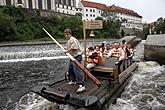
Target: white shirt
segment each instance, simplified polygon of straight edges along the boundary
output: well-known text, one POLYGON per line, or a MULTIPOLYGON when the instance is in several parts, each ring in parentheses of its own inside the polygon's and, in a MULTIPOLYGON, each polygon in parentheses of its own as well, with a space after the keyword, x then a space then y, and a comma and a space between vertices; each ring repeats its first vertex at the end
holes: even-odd
POLYGON ((72 36, 69 40, 68 39, 67 46, 68 50, 70 48, 75 50, 71 50, 69 53, 74 57, 78 56, 76 55, 81 55, 82 54, 82 50, 80 44, 80 43, 76 38, 72 36))
MULTIPOLYGON (((119 50, 121 53, 119 59, 119 61, 124 60, 125 56, 124 50, 121 48, 117 48, 121 50, 119 50)), ((111 57, 113 52, 117 49, 114 48, 113 49, 112 48, 108 54, 109 57, 111 57)))

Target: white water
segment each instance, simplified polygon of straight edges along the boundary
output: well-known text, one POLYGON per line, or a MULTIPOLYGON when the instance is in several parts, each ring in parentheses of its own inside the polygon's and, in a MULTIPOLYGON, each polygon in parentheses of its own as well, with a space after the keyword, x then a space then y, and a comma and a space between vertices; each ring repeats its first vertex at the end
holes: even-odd
POLYGON ((32 58, 18 59, 14 59, 4 60, 0 60, 0 63, 13 62, 21 62, 34 61, 47 60, 60 59, 68 58, 68 56, 56 56, 52 57, 46 57, 36 58, 32 58))
POLYGON ((108 110, 165 110, 165 66, 161 66, 155 62, 140 62, 139 64, 138 71, 135 73, 127 87, 126 87, 124 92, 122 94, 121 98, 119 98, 117 99, 117 103, 114 105, 109 106, 108 110))
MULTIPOLYGON (((118 98, 116 104, 107 104, 106 109, 109 110, 165 110, 165 66, 161 66, 159 65, 155 62, 142 62, 143 58, 143 45, 144 41, 142 41, 137 47, 135 50, 135 55, 134 59, 140 61, 138 69, 134 74, 134 75, 125 89, 120 98, 118 98)), ((72 106, 66 105, 58 105, 54 103, 52 103, 33 93, 29 93, 22 97, 18 103, 15 104, 17 105, 15 109, 16 110, 76 110, 78 109, 73 108, 72 106)), ((48 60, 56 58, 58 59, 62 57, 57 56, 56 57, 52 57, 46 58, 48 57, 38 58, 34 58, 11 60, 7 60, 12 62, 23 61, 27 61, 40 60, 44 59, 48 60)), ((80 110, 85 110, 84 107, 77 110, 80 110)), ((65 57, 67 56, 61 56, 63 57, 61 58, 65 57)), ((0 62, 4 62, 6 61, 2 61, 0 62)))
MULTIPOLYGON (((134 74, 132 78, 122 94, 120 98, 118 98, 116 104, 109 104, 106 109, 107 110, 165 110, 165 66, 160 66, 158 63, 154 62, 150 61, 152 62, 140 62, 139 65, 138 69, 134 74)), ((52 103, 33 93, 30 93, 21 98, 21 99, 16 109, 17 110, 87 110, 83 108, 76 109, 71 106, 67 105, 59 105, 52 103)))

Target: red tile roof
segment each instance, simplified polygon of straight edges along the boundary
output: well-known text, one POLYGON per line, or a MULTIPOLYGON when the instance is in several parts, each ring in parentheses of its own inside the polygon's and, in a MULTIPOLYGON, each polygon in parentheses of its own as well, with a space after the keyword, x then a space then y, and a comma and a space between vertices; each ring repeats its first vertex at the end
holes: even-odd
POLYGON ((104 10, 108 9, 108 7, 104 4, 93 2, 81 0, 81 4, 82 3, 84 7, 90 7, 99 9, 104 10))
POLYGON ((109 6, 109 11, 116 12, 124 13, 130 15, 140 17, 142 18, 142 16, 141 16, 132 10, 126 9, 127 8, 122 8, 118 6, 115 6, 114 4, 111 6, 109 6))

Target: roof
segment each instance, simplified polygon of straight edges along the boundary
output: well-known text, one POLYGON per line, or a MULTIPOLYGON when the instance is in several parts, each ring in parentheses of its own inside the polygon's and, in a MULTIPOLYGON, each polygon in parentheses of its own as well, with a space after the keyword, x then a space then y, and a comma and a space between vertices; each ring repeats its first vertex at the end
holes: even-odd
POLYGON ((113 5, 108 7, 108 8, 110 11, 124 13, 129 15, 136 16, 142 18, 142 16, 141 16, 132 10, 131 10, 117 6, 116 7, 114 3, 113 5))
POLYGON ((82 3, 84 7, 90 7, 99 9, 104 10, 108 9, 108 7, 104 4, 94 2, 86 1, 82 0, 81 3, 82 3))

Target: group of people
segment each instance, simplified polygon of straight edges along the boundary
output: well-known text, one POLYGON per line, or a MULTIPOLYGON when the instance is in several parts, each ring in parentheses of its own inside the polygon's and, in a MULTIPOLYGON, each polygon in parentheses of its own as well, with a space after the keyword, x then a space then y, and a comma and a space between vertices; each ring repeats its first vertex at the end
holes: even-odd
POLYGON ((97 45, 94 47, 89 47, 87 53, 88 56, 87 61, 88 62, 87 67, 89 69, 94 68, 97 64, 101 62, 102 57, 111 58, 111 57, 115 57, 117 61, 115 62, 117 63, 121 63, 123 61, 129 56, 133 55, 133 51, 127 44, 125 40, 122 40, 122 43, 116 42, 115 42, 111 44, 107 43, 108 44, 102 43, 101 45, 97 45))
MULTIPOLYGON (((122 42, 123 43, 115 42, 110 45, 109 43, 105 44, 106 43, 102 43, 102 45, 97 45, 93 47, 89 47, 87 53, 88 58, 87 59, 87 69, 90 69, 94 67, 100 62, 102 57, 106 57, 108 58, 112 57, 116 57, 119 63, 121 62, 133 53, 132 49, 129 48, 126 43, 124 39, 122 42)), ((69 29, 65 29, 64 32, 64 34, 67 40, 67 48, 65 50, 66 53, 70 53, 80 64, 82 60, 82 55, 83 53, 81 48, 80 43, 76 38, 72 36, 72 31, 69 29)), ((83 92, 85 89, 85 87, 83 83, 84 80, 83 75, 79 67, 70 60, 69 65, 68 73, 69 83, 67 84, 78 84, 79 86, 77 90, 77 92, 83 92)))

